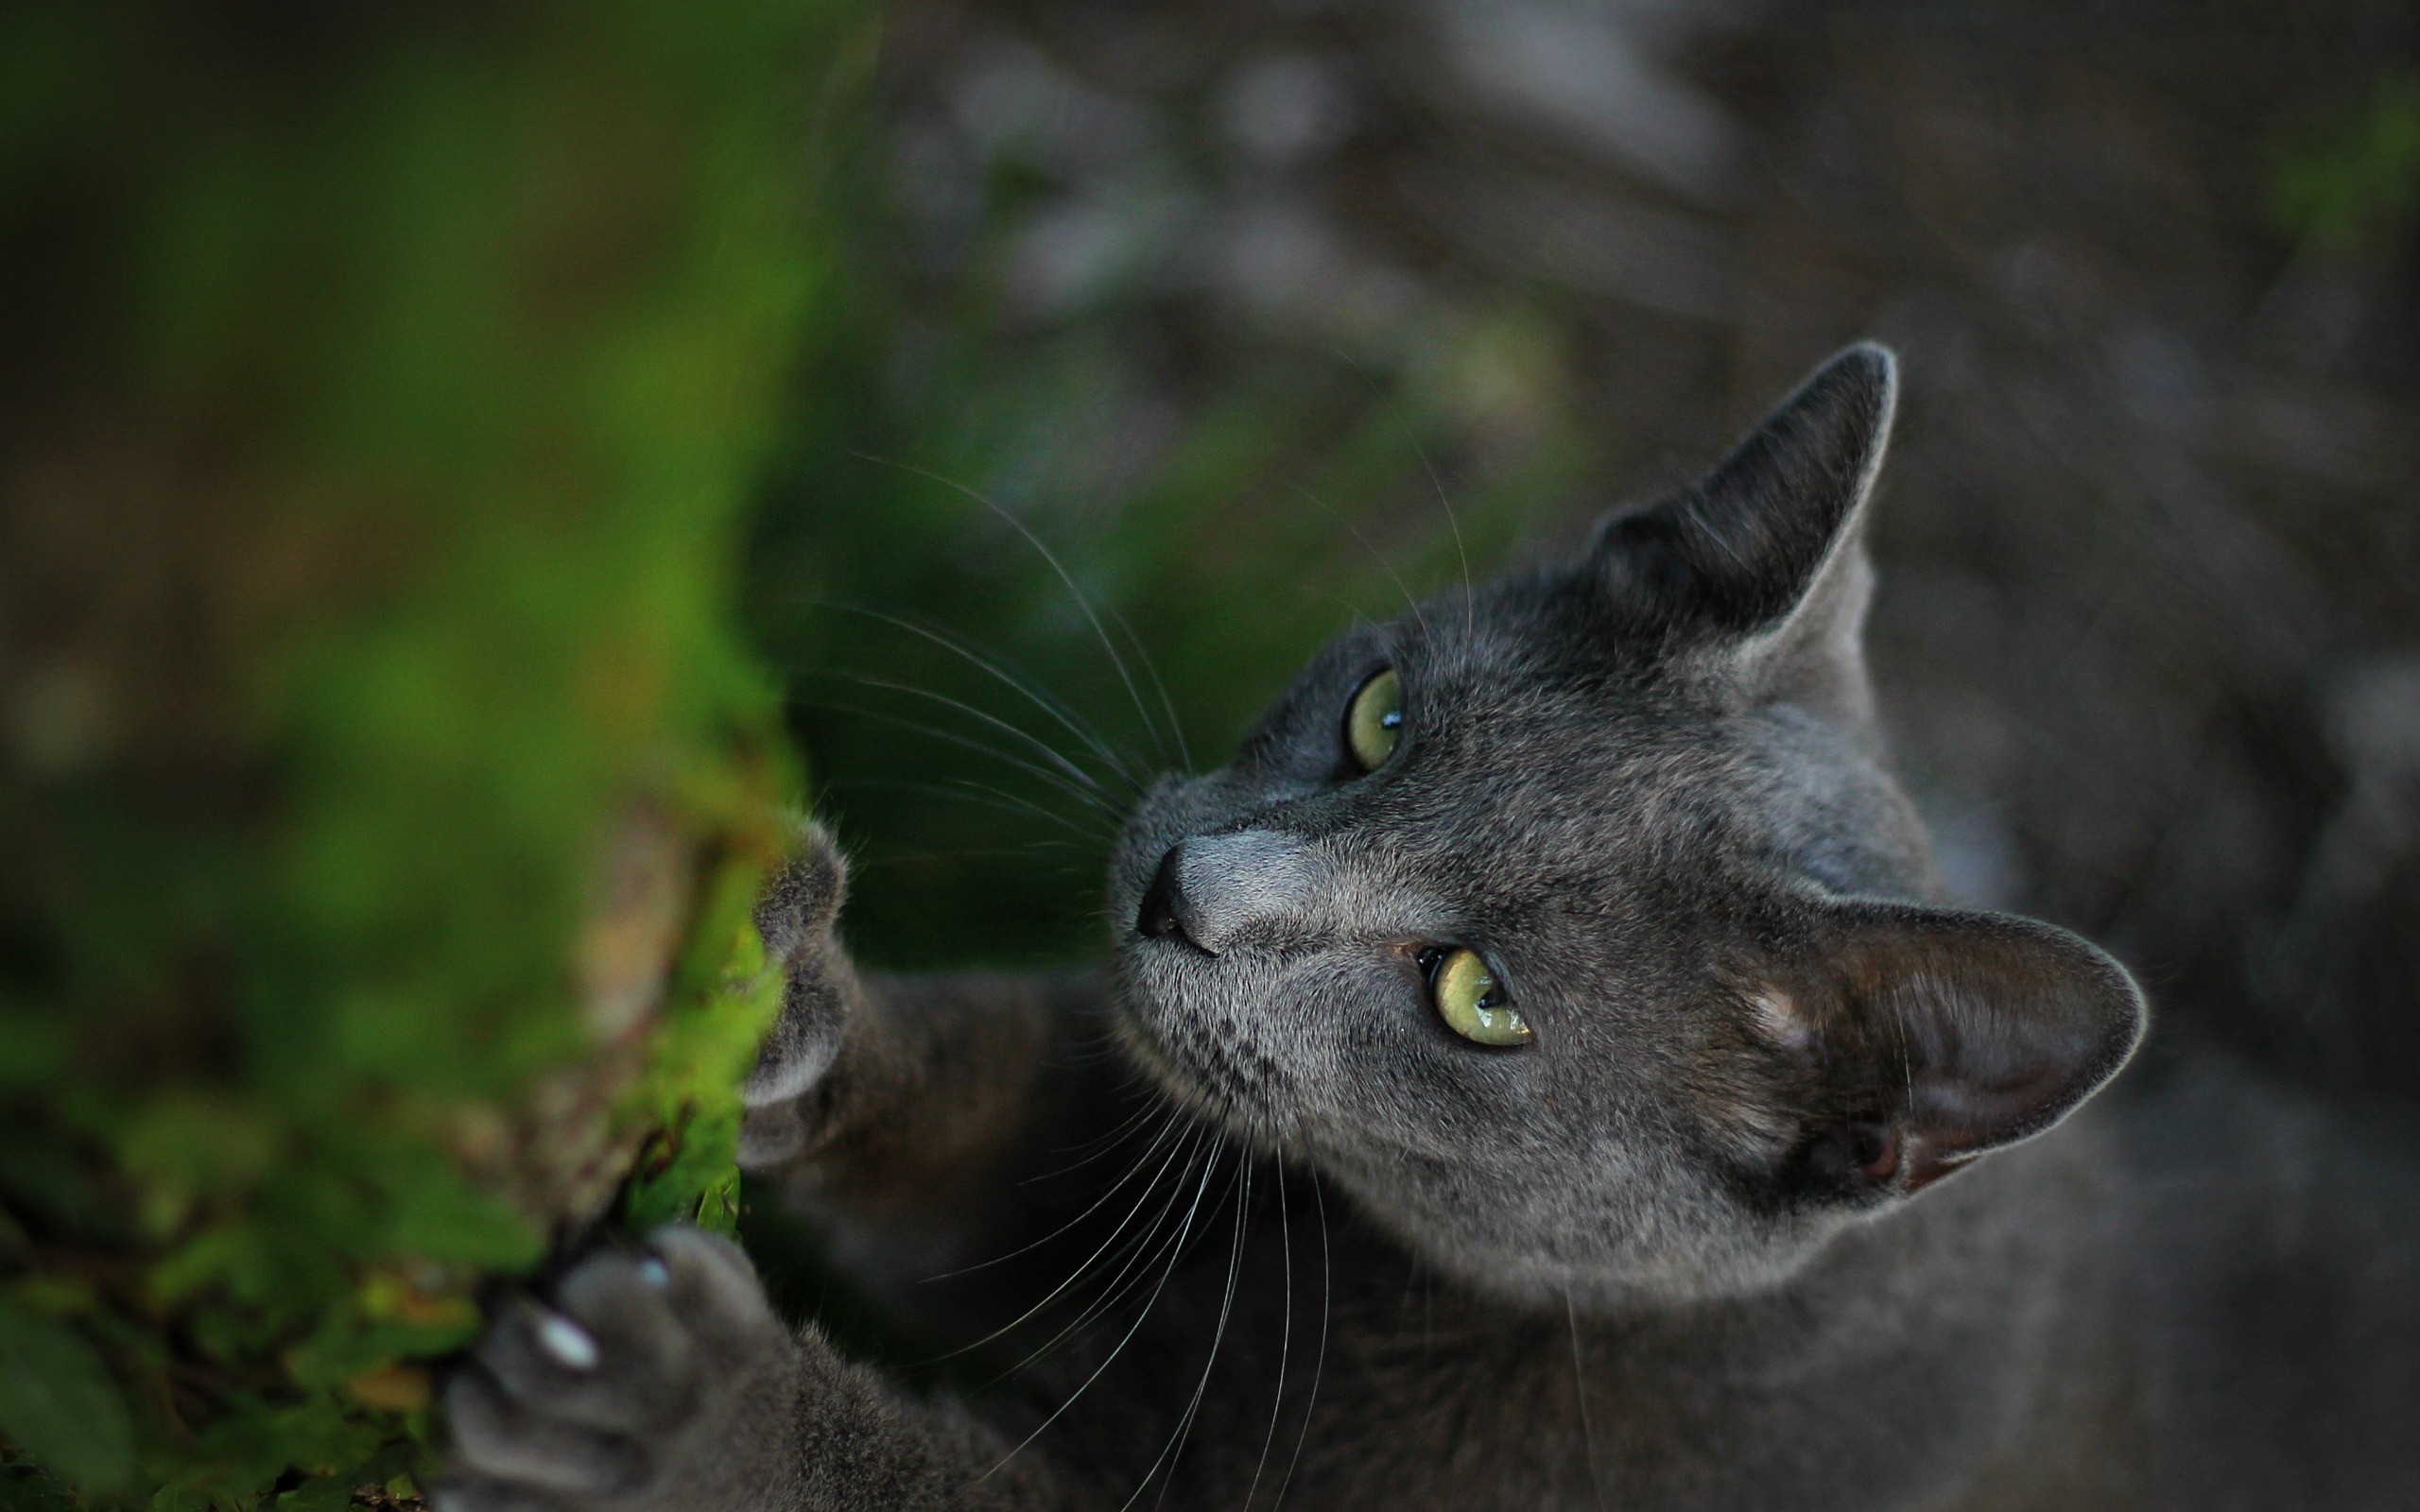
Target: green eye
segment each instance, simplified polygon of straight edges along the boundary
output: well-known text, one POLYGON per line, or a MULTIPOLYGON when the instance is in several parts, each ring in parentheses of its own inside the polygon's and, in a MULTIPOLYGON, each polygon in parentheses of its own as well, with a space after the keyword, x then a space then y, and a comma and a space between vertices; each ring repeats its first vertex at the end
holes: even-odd
POLYGON ((1441 1018, 1458 1033, 1477 1043, 1502 1046, 1530 1042, 1533 1033, 1507 1000, 1478 954, 1459 948, 1446 951, 1432 969, 1431 995, 1441 1018))
POLYGON ((1348 708, 1345 724, 1346 744, 1353 758, 1364 773, 1375 770, 1391 757, 1399 740, 1404 719, 1400 680, 1392 669, 1385 669, 1371 677, 1355 694, 1348 708))

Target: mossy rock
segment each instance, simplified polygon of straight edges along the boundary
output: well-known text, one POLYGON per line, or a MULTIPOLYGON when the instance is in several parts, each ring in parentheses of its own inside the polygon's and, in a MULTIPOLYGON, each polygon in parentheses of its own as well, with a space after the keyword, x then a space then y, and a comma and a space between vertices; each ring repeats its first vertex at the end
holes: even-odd
POLYGON ((0 1503, 176 1509, 407 1502, 427 1429, 431 1365, 470 1337, 481 1289, 594 1226, 732 1218, 733 1086, 772 1000, 746 913, 799 795, 772 683, 747 654, 732 610, 744 511, 764 447, 828 289, 801 146, 857 17, 834 0, 627 1, 573 8, 44 4, 0 9, 0 267, 13 292, 0 421, 0 1503))

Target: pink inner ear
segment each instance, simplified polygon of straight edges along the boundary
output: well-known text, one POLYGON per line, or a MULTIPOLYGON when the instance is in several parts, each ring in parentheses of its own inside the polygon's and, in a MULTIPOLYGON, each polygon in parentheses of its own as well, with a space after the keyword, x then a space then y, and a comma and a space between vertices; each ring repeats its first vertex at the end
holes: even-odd
POLYGON ((1792 996, 1777 988, 1767 986, 1755 992, 1750 999, 1751 1019, 1756 1032, 1761 1038, 1778 1047, 1792 1050, 1804 1049, 1811 1040, 1811 1029, 1800 1006, 1792 996))
MULTIPOLYGON (((1840 1047, 1838 1096, 1881 1098, 1867 1116, 1890 1122, 1899 1144, 1891 1173, 1908 1194, 1919 1191, 1984 1154, 2053 1125, 2118 1070, 2142 1034, 2145 1015, 2138 991, 2122 968, 2083 939, 2049 925, 2017 918, 1872 902, 1835 904, 1842 933, 1827 959, 1848 1012, 1840 1047)), ((1831 1045, 1835 1024, 1826 1017, 1824 1039, 1831 1045)))
POLYGON ((1892 1160, 1893 1170, 1903 1165, 1907 1173, 1904 1194, 1911 1195, 1972 1163, 1979 1152, 1945 1152, 1920 1139, 1903 1140, 1893 1132, 1893 1143, 1901 1147, 1893 1149, 1892 1160))

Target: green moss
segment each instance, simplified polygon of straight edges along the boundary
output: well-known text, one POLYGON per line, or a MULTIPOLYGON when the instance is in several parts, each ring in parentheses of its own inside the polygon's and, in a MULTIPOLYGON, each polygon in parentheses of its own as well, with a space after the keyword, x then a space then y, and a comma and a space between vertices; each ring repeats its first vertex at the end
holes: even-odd
POLYGON ((836 0, 338 11, 290 34, 244 8, 20 6, 0 13, 0 173, 8 277, 36 309, 0 398, 9 441, 0 594, 16 605, 0 679, 10 719, 0 810, 16 859, 0 902, 0 1502, 156 1508, 339 1505, 353 1486, 409 1474, 427 1421, 428 1362, 472 1336, 477 1285, 536 1262, 556 1231, 621 1204, 628 1222, 732 1215, 733 1085, 772 1003, 745 914, 796 794, 771 687, 732 618, 742 508, 828 274, 797 167, 811 98, 854 20, 836 0))

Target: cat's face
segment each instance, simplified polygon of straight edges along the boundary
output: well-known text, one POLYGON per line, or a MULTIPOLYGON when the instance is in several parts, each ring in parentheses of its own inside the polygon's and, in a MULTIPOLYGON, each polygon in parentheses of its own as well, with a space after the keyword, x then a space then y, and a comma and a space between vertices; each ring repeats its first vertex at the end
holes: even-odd
POLYGON ((1837 358, 1704 483, 1676 501, 1613 518, 1582 558, 1448 595, 1327 646, 1220 770, 1156 787, 1128 825, 1112 875, 1123 1034, 1150 1072, 1252 1140, 1318 1164, 1436 1262, 1484 1286, 1541 1296, 1567 1289, 1688 1297, 1754 1287, 1786 1274, 1848 1216, 1903 1198, 1977 1154, 2048 1126, 2113 1073, 2140 1035, 2141 1004, 2122 971, 2082 942, 2038 923, 1932 909, 1926 843, 1908 803, 1878 763, 1857 634, 1869 576, 1855 539, 1892 410, 1890 359, 1866 347, 1837 358))

